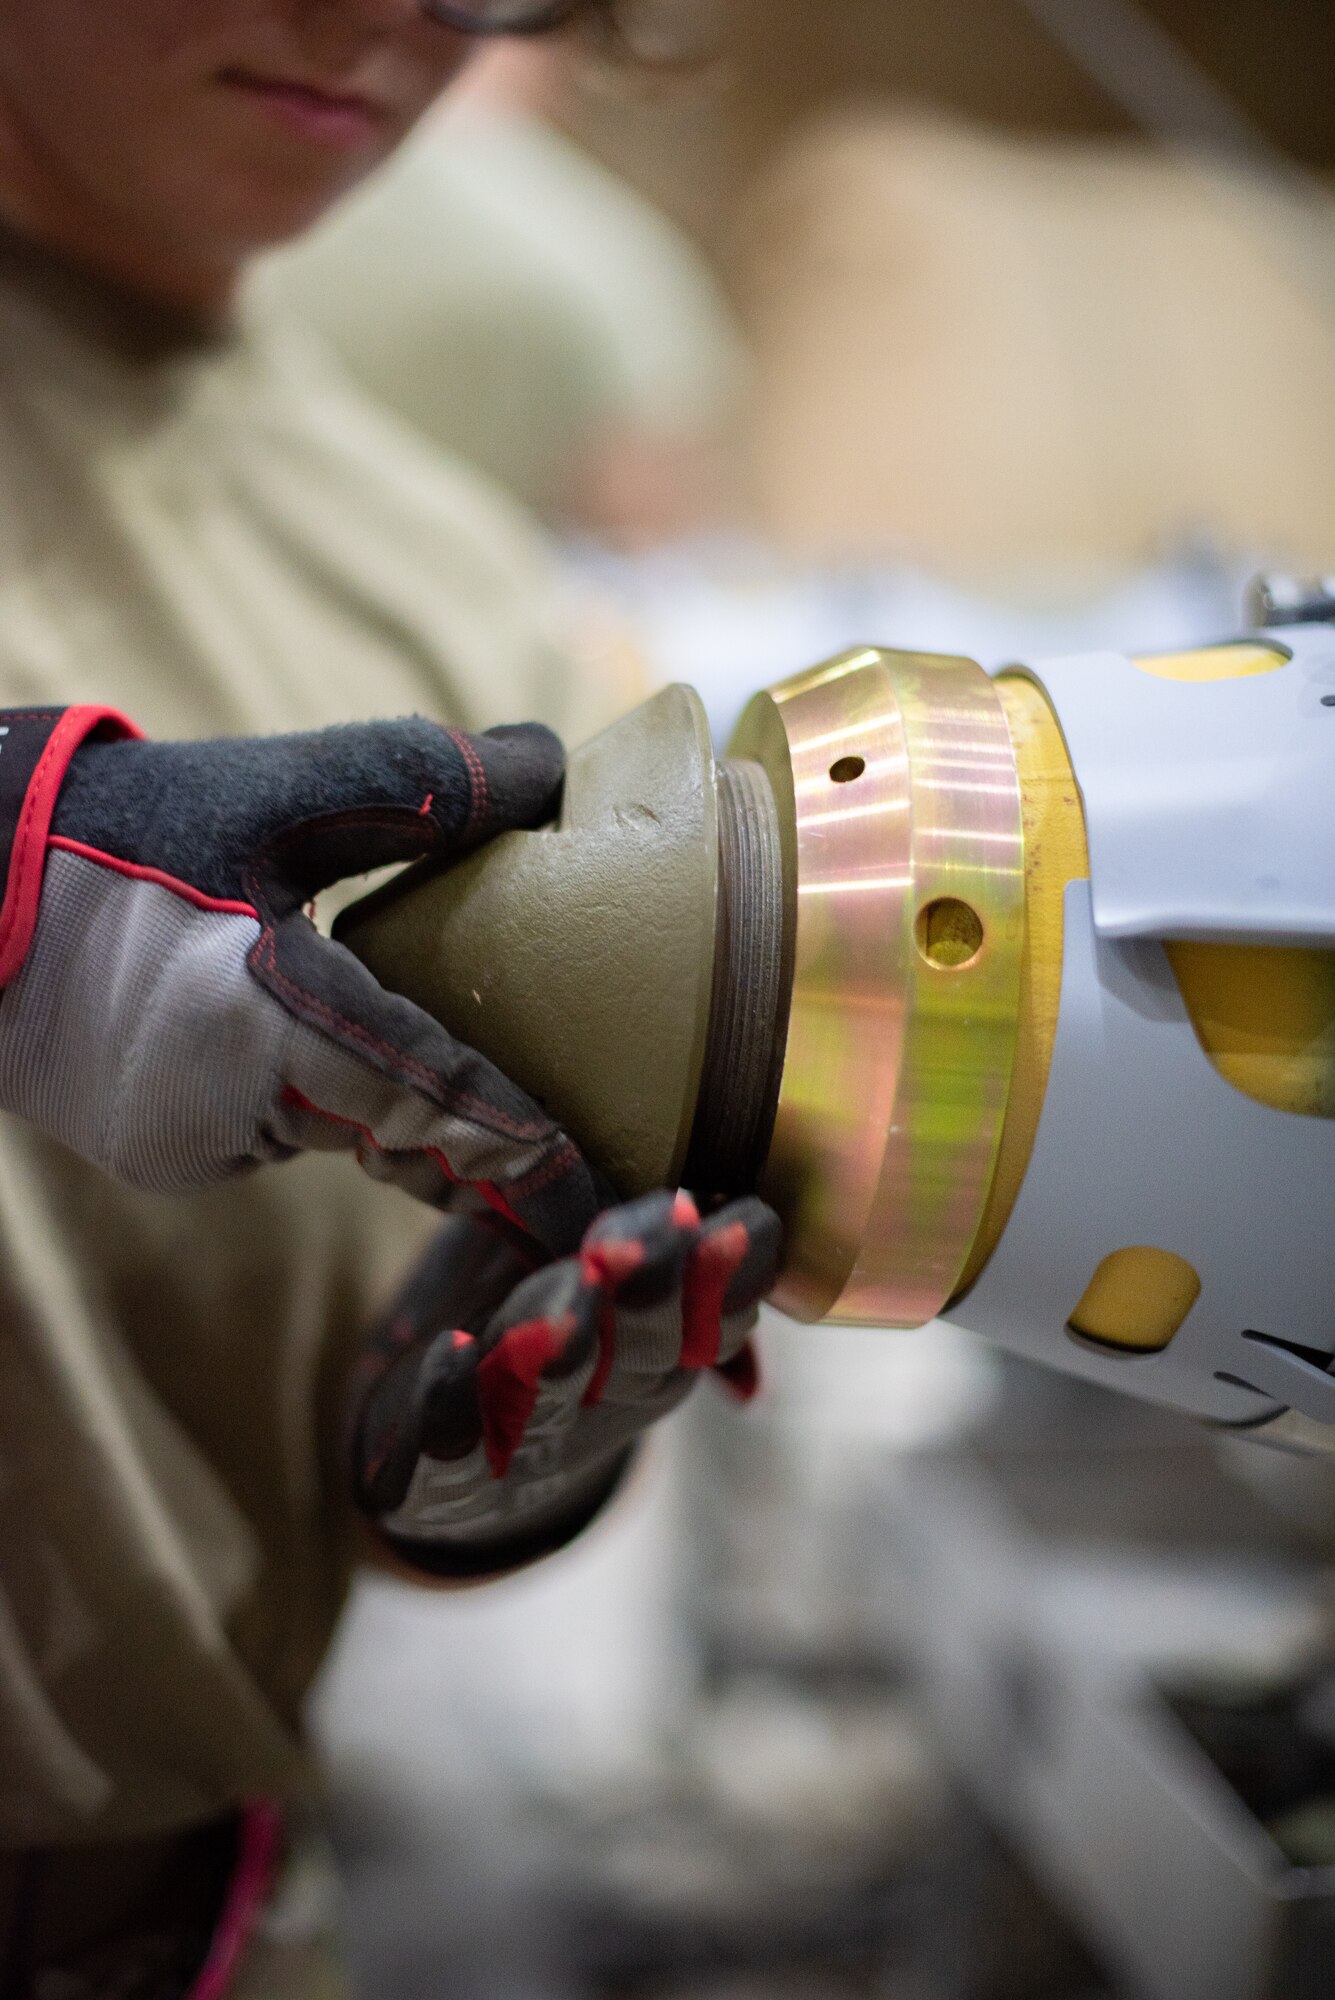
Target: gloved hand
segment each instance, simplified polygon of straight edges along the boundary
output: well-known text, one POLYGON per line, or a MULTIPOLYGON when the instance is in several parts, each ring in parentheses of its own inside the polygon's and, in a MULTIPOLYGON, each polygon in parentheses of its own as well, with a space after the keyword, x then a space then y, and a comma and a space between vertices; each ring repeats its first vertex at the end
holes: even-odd
POLYGON ((496 1216, 460 1217, 447 1223, 372 1338, 354 1378, 352 1448, 355 1496, 398 1554, 417 1568, 453 1578, 494 1574, 559 1548, 592 1517, 618 1481, 636 1436, 679 1404, 702 1370, 717 1368, 743 1397, 756 1385, 749 1339, 758 1301, 774 1283, 780 1248, 779 1218, 754 1196, 735 1201, 702 1221, 690 1196, 659 1193, 605 1212, 586 1234, 579 1255, 533 1270, 533 1248, 496 1216))
POLYGON ((112 710, 78 708, 0 712, 0 858, 6 879, 0 931, 0 1107, 29 1119, 111 1173, 149 1191, 186 1192, 305 1148, 352 1150, 368 1172, 439 1206, 480 1199, 520 1223, 554 1254, 570 1249, 604 1201, 584 1158, 532 1100, 408 1001, 387 993, 345 948, 319 935, 303 909, 319 890, 346 876, 415 857, 458 858, 504 828, 537 826, 554 811, 564 765, 559 742, 530 724, 471 737, 416 718, 256 740, 152 744, 112 710))

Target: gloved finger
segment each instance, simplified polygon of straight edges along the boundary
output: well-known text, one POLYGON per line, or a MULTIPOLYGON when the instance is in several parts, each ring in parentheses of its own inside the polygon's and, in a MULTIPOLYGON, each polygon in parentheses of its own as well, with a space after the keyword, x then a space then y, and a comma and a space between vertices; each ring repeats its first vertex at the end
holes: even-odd
POLYGON ((442 1226, 367 1339, 349 1383, 350 1449, 356 1496, 369 1513, 386 1513, 401 1504, 419 1454, 446 1461, 467 1457, 481 1442, 481 1423, 476 1381, 479 1335, 517 1283, 534 1269, 537 1247, 494 1215, 453 1216, 442 1226))
POLYGON ((532 1458, 528 1477, 541 1476, 544 1459, 557 1462, 564 1439, 577 1417, 598 1361, 603 1294, 589 1282, 579 1260, 570 1258, 544 1268, 517 1286, 478 1343, 477 1386, 483 1443, 493 1478, 503 1478, 521 1444, 532 1458))
MULTIPOLYGON (((310 739, 323 781, 303 818, 282 817, 254 849, 249 888, 261 912, 276 918, 299 908, 330 883, 391 863, 422 859, 456 861, 502 831, 539 826, 555 814, 564 773, 564 750, 558 738, 542 725, 525 723, 475 735, 415 718, 322 731, 310 739)), ((289 815, 303 801, 288 799, 289 815)))
POLYGON ((403 1352, 378 1380, 362 1402, 353 1444, 354 1488, 359 1505, 372 1517, 390 1513, 403 1503, 421 1459, 426 1456, 442 1463, 466 1459, 477 1450, 483 1432, 477 1383, 477 1342, 465 1329, 443 1332, 403 1352))
POLYGON ((757 1197, 749 1195, 726 1205, 702 1223, 683 1274, 681 1366, 688 1368, 710 1368, 729 1359, 749 1331, 751 1311, 776 1281, 782 1244, 781 1226, 776 1213, 757 1197), (728 1341, 726 1322, 734 1322, 735 1339, 728 1341))
POLYGON ((391 1323, 405 1321, 427 1334, 459 1328, 479 1338, 515 1288, 545 1262, 534 1240, 492 1213, 454 1215, 443 1222, 397 1294, 390 1317, 391 1323))
POLYGON ((760 1198, 751 1196, 736 1200, 713 1214, 703 1227, 698 1256, 705 1257, 716 1242, 725 1242, 731 1247, 722 1260, 733 1265, 721 1303, 724 1316, 752 1309, 771 1291, 777 1279, 782 1251, 782 1225, 776 1212, 760 1198), (744 1245, 739 1256, 737 1230, 744 1232, 744 1245))
MULTIPOLYGON (((481 1445, 492 1479, 503 1479, 522 1444, 536 1462, 528 1468, 530 1478, 541 1475, 543 1457, 557 1458, 566 1434, 575 1421, 597 1358, 600 1295, 585 1282, 578 1260, 570 1259, 544 1268, 518 1283, 478 1339, 463 1328, 444 1331, 399 1358, 364 1400, 353 1449, 358 1495, 365 1510, 381 1516, 401 1506, 424 1458, 444 1466, 469 1460, 481 1445)), ((459 1482, 460 1492, 477 1482, 466 1466, 459 1482)))
POLYGON ((659 1191, 613 1208, 598 1218, 586 1235, 579 1255, 588 1281, 599 1290, 602 1299, 598 1363, 584 1399, 589 1406, 600 1404, 618 1357, 635 1373, 662 1374, 675 1366, 680 1343, 681 1279, 699 1228, 699 1213, 686 1192, 659 1191))
POLYGON ((367 1336, 349 1382, 349 1400, 355 1412, 382 1378, 410 1348, 420 1353, 423 1343, 446 1331, 461 1330, 477 1337, 518 1283, 542 1262, 537 1244, 493 1212, 452 1215, 443 1222, 367 1336))
POLYGON ((297 1021, 285 1042, 278 1095, 270 1114, 270 1136, 282 1148, 351 1151, 372 1178, 387 1180, 434 1206, 447 1207, 461 1185, 477 1189, 490 1206, 534 1236, 551 1256, 571 1252, 607 1198, 606 1189, 573 1143, 538 1104, 478 1052, 457 1041, 426 1012, 384 988, 350 952, 303 922, 264 929, 249 955, 250 970, 297 1021))
POLYGON ((633 1308, 653 1307, 676 1294, 701 1222, 692 1198, 684 1192, 656 1191, 634 1201, 616 1206, 597 1218, 585 1237, 580 1251, 587 1275, 621 1305, 633 1308))
MULTIPOLYGON (((490 831, 538 826, 556 817, 567 762, 561 738, 545 726, 531 721, 498 725, 466 739, 482 762, 488 797, 483 803, 490 831)), ((454 732, 456 742, 464 742, 463 732, 454 732)))
POLYGON ((457 858, 503 829, 539 825, 556 811, 565 763, 560 741, 539 724, 517 725, 475 736, 414 717, 346 725, 298 735, 192 743, 88 742, 71 763, 53 816, 52 833, 137 867, 152 869, 214 898, 249 901, 271 918, 281 918, 336 880, 390 863, 424 857, 457 858))

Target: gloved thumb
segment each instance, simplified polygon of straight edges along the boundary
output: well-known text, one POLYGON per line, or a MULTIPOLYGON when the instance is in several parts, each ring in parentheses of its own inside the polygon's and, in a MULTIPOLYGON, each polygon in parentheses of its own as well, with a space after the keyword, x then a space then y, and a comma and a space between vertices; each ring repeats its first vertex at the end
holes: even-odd
POLYGON ((417 718, 352 724, 304 734, 198 743, 90 742, 74 757, 58 803, 52 831, 82 845, 167 874, 211 896, 263 903, 271 916, 282 917, 340 878, 421 856, 454 860, 504 829, 539 825, 556 811, 565 759, 558 738, 538 724, 514 725, 476 736, 417 718))

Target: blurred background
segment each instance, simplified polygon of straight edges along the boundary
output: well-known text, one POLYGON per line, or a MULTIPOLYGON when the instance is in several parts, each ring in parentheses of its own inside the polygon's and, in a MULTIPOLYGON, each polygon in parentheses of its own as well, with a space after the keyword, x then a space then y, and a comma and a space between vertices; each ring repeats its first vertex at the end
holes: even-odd
MULTIPOLYGON (((630 66, 549 44, 490 51, 405 155, 310 240, 262 270, 253 309, 300 322, 409 425, 480 466, 547 521, 578 643, 621 655, 629 692, 678 677, 700 687, 720 741, 752 689, 858 641, 1008 658, 1100 646, 1165 649, 1228 633, 1256 568, 1328 569, 1335 560, 1335 12, 1326 0, 722 0, 700 10, 711 46, 676 64, 630 66)), ((877 1995, 889 2000, 1327 2000, 1335 1970, 1335 1479, 1324 1464, 1282 1458, 1007 1362, 941 1325, 913 1334, 796 1328, 771 1315, 761 1335, 767 1393, 742 1414, 707 1387, 646 1454, 631 1493, 578 1545, 533 1574, 464 1596, 427 1596, 377 1578, 360 1586, 314 1707, 329 1776, 350 1943, 369 2000, 877 1995)), ((673 0, 645 0, 650 38, 669 26, 673 0)))

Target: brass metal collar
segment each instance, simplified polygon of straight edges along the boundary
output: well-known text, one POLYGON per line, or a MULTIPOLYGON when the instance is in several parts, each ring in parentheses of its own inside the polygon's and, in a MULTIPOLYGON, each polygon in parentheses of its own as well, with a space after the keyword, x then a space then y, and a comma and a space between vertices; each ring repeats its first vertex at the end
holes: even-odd
POLYGON ((760 1189, 784 1214, 788 1232, 786 1272, 775 1302, 799 1318, 917 1326, 935 1316, 957 1287, 987 1199, 1004 1119, 1015 1052, 1025 905, 1020 785, 1005 714, 988 675, 967 659, 866 649, 848 654, 756 696, 743 717, 728 755, 759 761, 769 773, 788 838, 783 863, 796 904, 791 1012, 773 1140, 760 1189))

